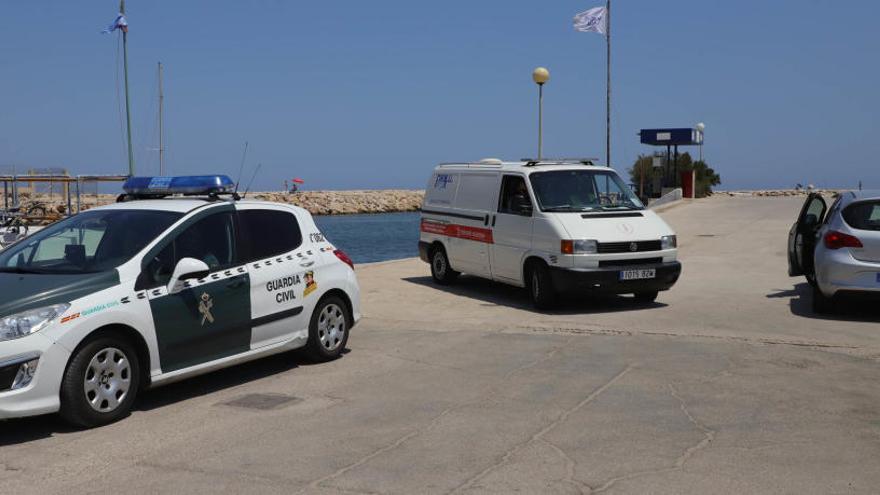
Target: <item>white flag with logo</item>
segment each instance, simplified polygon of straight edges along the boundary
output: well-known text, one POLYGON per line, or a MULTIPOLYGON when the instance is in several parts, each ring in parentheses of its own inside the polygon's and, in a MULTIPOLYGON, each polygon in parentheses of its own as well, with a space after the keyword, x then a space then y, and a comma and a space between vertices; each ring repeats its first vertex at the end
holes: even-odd
POLYGON ((578 13, 574 18, 574 29, 580 32, 594 32, 602 34, 606 34, 607 11, 605 7, 595 7, 584 12, 578 13))

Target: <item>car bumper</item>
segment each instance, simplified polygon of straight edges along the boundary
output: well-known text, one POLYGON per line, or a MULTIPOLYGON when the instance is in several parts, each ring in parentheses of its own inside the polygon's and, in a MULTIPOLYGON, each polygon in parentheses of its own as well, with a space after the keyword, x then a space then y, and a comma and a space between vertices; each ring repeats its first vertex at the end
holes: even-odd
POLYGON ((6 373, 0 372, 4 376, 3 383, 0 383, 0 419, 28 416, 57 412, 60 406, 59 393, 61 380, 70 355, 69 351, 38 333, 23 338, 10 341, 0 342, 0 365, 5 364, 6 373), (13 390, 9 389, 12 371, 22 363, 33 359, 38 359, 36 370, 33 379, 27 386, 13 390))
POLYGON ((552 281, 556 291, 561 293, 584 292, 591 292, 613 294, 618 294, 659 291, 667 290, 675 284, 681 274, 681 263, 677 261, 643 265, 629 265, 589 269, 570 269, 555 267, 550 268, 552 281), (656 269, 655 278, 651 279, 628 280, 624 281, 620 280, 620 272, 624 270, 651 269, 656 269))
POLYGON ((863 293, 867 295, 873 295, 880 296, 880 264, 860 261, 852 257, 847 249, 833 251, 825 250, 816 258, 816 276, 819 288, 824 295, 831 297, 840 292, 851 294, 863 293))

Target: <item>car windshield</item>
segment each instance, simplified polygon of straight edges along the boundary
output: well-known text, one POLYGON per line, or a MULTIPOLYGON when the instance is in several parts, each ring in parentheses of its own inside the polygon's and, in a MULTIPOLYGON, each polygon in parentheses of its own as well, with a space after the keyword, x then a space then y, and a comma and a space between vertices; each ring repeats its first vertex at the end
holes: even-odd
POLYGON ((530 179, 540 210, 547 212, 575 212, 594 211, 639 210, 644 209, 643 204, 623 182, 616 173, 592 170, 563 170, 559 171, 537 172, 530 174, 530 179))
POLYGON ((78 214, 49 226, 0 252, 0 272, 54 274, 71 274, 92 273, 112 269, 126 262, 182 216, 176 212, 140 210, 94 210, 78 214))

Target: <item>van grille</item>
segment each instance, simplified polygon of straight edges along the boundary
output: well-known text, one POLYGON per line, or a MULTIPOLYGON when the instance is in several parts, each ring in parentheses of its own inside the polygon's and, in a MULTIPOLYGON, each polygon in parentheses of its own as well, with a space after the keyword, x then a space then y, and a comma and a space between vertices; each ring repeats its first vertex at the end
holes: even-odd
POLYGON ((618 242, 606 243, 598 243, 598 253, 602 254, 651 251, 657 251, 661 250, 661 240, 655 240, 651 241, 618 242), (636 248, 636 250, 632 249, 634 243, 636 248))
POLYGON ((637 259, 615 260, 599 261, 598 266, 601 267, 632 266, 635 265, 642 265, 657 264, 662 263, 663 258, 641 258, 637 259))

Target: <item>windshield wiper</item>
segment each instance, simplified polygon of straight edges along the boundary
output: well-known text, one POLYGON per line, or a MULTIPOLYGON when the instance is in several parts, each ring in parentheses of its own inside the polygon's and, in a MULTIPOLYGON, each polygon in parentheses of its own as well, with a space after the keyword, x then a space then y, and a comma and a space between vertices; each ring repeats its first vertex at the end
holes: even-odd
POLYGON ((617 205, 608 205, 602 206, 602 210, 606 210, 617 209, 621 208, 629 210, 641 210, 645 208, 641 207, 631 204, 619 204, 617 205))
POLYGON ((45 272, 37 270, 29 269, 21 267, 0 267, 0 273, 6 273, 29 274, 40 274, 45 272))
POLYGON ((571 205, 565 204, 567 205, 559 205, 548 207, 544 207, 543 211, 553 212, 554 211, 568 211, 575 212, 592 211, 598 208, 590 206, 579 207, 575 207, 571 205))

